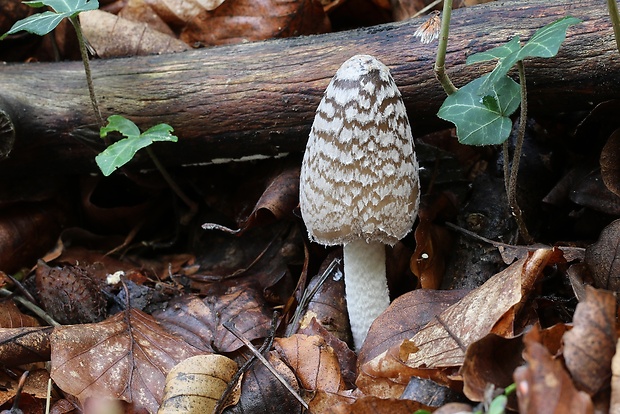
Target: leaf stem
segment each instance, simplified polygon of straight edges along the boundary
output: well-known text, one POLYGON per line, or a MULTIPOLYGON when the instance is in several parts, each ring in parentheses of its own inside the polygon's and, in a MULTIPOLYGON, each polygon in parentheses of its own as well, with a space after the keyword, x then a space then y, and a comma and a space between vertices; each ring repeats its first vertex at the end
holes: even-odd
POLYGON ((608 7, 610 16, 612 23, 613 29, 618 51, 620 52, 620 16, 618 12, 617 3, 616 5, 616 0, 607 0, 608 7))
MULTIPOLYGON (((517 183, 518 173, 527 120, 527 93, 525 71, 523 61, 521 60, 517 62, 521 92, 521 107, 519 123, 516 142, 513 156, 508 185, 508 199, 510 207, 517 223, 520 234, 525 243, 532 244, 533 240, 527 229, 526 225, 523 218, 522 212, 518 205, 517 198, 517 183)), ((506 151, 507 144, 503 147, 506 151)), ((505 155, 505 160, 507 159, 507 155, 505 155)), ((506 171, 506 166, 503 170, 506 171)))
MULTIPOLYGON (((69 18, 75 30, 77 37, 82 61, 84 66, 90 98, 99 128, 103 127, 104 123, 102 115, 100 111, 94 88, 87 50, 83 33, 80 25, 78 15, 69 18)), ((109 139, 104 136, 104 141, 107 147, 110 145, 109 139)))
POLYGON ((166 182, 179 198, 189 207, 190 211, 181 218, 181 223, 184 225, 188 224, 190 220, 194 217, 198 210, 198 205, 190 198, 189 198, 174 180, 165 167, 160 161, 150 146, 145 147, 148 154, 166 182))
POLYGON ((451 95, 457 91, 457 89, 451 81, 445 70, 445 59, 448 41, 452 6, 452 0, 444 0, 439 41, 434 69, 436 78, 441 84, 447 95, 451 95))

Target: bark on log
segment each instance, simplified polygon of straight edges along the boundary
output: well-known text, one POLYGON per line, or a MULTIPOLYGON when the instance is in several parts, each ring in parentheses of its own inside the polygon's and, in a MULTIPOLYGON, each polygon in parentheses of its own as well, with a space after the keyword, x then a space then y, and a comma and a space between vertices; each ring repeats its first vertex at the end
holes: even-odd
MULTIPOLYGON (((327 84, 341 63, 354 54, 363 53, 372 54, 388 65, 403 95, 415 134, 443 125, 435 115, 445 96, 433 73, 436 44, 423 45, 412 36, 420 21, 410 21, 345 32, 204 49, 178 54, 92 61, 94 82, 104 117, 115 113, 127 116, 144 129, 162 121, 173 125, 180 143, 157 143, 155 150, 167 164, 201 163, 219 158, 267 155, 303 150, 316 107, 327 84)), ((491 70, 492 64, 465 66, 466 56, 500 45, 519 34, 525 41, 540 27, 566 15, 578 16, 584 23, 569 28, 567 38, 556 58, 526 60, 530 114, 583 109, 620 94, 620 60, 606 8, 601 1, 544 0, 494 2, 454 11, 446 67, 455 85, 460 86, 491 70)), ((99 140, 81 62, 40 64, 7 64, 0 71, 0 114, 6 113, 16 130, 15 144, 9 157, 0 162, 0 174, 29 172, 81 172, 94 170, 94 150, 83 144, 83 139, 99 140)))

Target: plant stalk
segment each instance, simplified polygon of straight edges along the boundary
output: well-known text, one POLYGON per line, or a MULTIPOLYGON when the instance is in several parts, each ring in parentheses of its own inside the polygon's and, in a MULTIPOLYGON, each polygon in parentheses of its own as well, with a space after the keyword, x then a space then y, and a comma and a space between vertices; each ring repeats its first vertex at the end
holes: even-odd
POLYGON ((198 210, 198 205, 190 198, 189 198, 174 180, 165 167, 160 161, 151 148, 149 146, 145 147, 148 154, 166 182, 179 198, 189 207, 190 211, 181 218, 181 223, 184 225, 188 224, 190 220, 194 217, 198 210))
MULTIPOLYGON (((524 242, 528 244, 532 244, 533 240, 527 229, 526 225, 523 218, 522 212, 518 205, 517 198, 517 181, 519 166, 525 134, 527 119, 527 93, 525 71, 523 61, 517 62, 521 92, 521 106, 519 123, 516 142, 512 162, 508 184, 508 200, 510 207, 518 226, 519 232, 524 242)), ((507 145, 504 146, 505 156, 505 162, 509 156, 506 155, 507 145)), ((506 165, 503 170, 506 171, 506 165)))
MULTIPOLYGON (((75 30, 77 37, 81 56, 85 71, 90 98, 99 128, 103 127, 104 123, 102 115, 100 111, 93 84, 92 77, 92 73, 90 67, 88 54, 85 41, 81 28, 78 16, 71 16, 70 20, 75 30)), ((104 141, 107 147, 110 145, 109 139, 104 136, 104 141)))
POLYGON ((438 48, 434 70, 436 78, 438 79, 447 95, 451 95, 457 91, 457 89, 451 81, 445 70, 445 59, 447 48, 452 7, 452 0, 444 0, 441 23, 438 48))
POLYGON ((612 23, 615 38, 618 51, 620 52, 620 17, 617 5, 616 0, 607 0, 608 7, 610 16, 612 23))

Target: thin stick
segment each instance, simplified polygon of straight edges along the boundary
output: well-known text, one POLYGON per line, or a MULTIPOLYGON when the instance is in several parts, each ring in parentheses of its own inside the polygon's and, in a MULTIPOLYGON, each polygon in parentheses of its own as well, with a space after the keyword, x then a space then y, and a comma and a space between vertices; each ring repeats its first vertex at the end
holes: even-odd
POLYGON ((263 364, 276 378, 287 390, 295 397, 306 410, 309 408, 307 404, 291 386, 273 367, 259 351, 255 348, 253 344, 249 341, 229 322, 226 322, 222 325, 247 346, 250 350, 263 364))
POLYGON ((446 94, 450 95, 456 92, 458 90, 451 81, 445 71, 445 59, 448 41, 452 6, 452 0, 444 0, 441 24, 441 29, 439 39, 439 43, 437 51, 437 55, 434 69, 436 77, 443 87, 446 94))
MULTIPOLYGON (((218 401, 214 410, 214 414, 220 414, 225 407, 222 407, 228 399, 230 395, 236 387, 240 378, 253 364, 258 358, 253 354, 237 371, 233 377, 229 382, 226 389, 218 401)), ((279 313, 275 311, 272 318, 270 331, 258 351, 261 355, 266 351, 270 349, 273 343, 277 326, 277 322, 279 313)))

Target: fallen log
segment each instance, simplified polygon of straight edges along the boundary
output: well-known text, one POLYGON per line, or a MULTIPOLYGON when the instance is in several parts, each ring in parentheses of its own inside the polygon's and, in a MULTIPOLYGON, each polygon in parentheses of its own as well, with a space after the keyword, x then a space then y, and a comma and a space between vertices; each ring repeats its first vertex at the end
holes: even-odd
MULTIPOLYGON (((354 54, 363 53, 374 55, 388 65, 402 93, 416 135, 444 125, 435 115, 445 96, 433 73, 436 44, 424 45, 412 36, 421 21, 417 19, 351 31, 203 49, 175 54, 92 61, 91 66, 103 116, 122 114, 144 128, 163 122, 173 125, 179 143, 158 143, 154 148, 165 163, 177 165, 217 161, 223 158, 267 156, 303 150, 316 107, 327 84, 341 63, 354 54)), ((606 7, 599 1, 545 0, 495 2, 454 11, 446 62, 447 70, 456 86, 462 85, 491 70, 492 64, 465 66, 466 56, 500 45, 517 35, 526 40, 540 27, 566 15, 578 16, 584 23, 569 28, 566 40, 556 58, 525 61, 531 115, 591 108, 594 104, 620 95, 620 61, 606 7)), ((0 150, 11 150, 9 156, 0 162, 0 174, 9 174, 93 171, 95 150, 84 142, 99 140, 81 62, 5 64, 0 71, 0 130, 15 130, 15 145, 5 138, 0 144, 0 150)))

